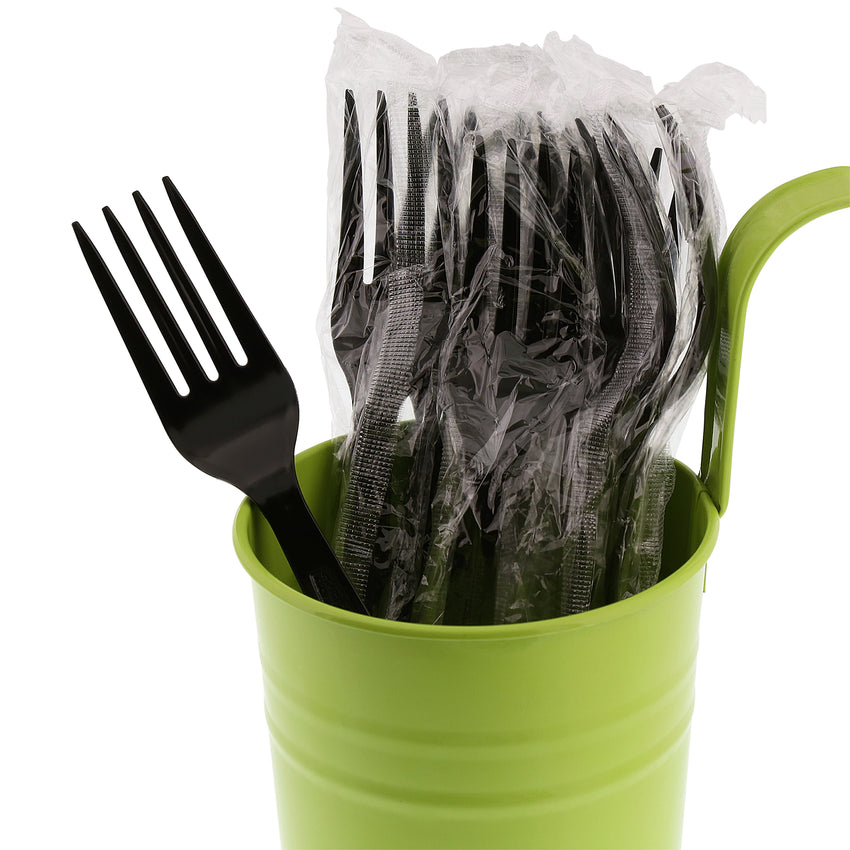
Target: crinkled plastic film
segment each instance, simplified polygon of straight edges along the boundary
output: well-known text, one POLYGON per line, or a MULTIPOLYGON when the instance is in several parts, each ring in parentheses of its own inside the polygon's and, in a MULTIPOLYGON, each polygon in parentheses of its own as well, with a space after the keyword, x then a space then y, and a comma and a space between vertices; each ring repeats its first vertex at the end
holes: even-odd
POLYGON ((715 253, 724 236, 723 216, 709 169, 706 135, 734 112, 763 119, 763 93, 738 72, 720 65, 704 66, 656 95, 648 78, 594 53, 586 43, 548 35, 543 47, 511 46, 456 51, 436 61, 410 45, 344 14, 328 76, 330 146, 328 290, 319 322, 344 475, 334 544, 343 566, 375 615, 431 623, 479 624, 519 622, 572 614, 635 594, 659 580, 665 510, 674 482, 671 442, 702 381, 716 313, 715 253))

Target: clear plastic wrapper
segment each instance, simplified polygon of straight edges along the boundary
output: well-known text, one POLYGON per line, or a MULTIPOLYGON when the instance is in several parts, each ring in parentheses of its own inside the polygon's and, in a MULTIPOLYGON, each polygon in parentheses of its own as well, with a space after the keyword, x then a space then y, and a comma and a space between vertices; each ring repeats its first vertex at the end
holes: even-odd
POLYGON ((706 134, 734 111, 761 119, 764 95, 741 74, 724 66, 704 66, 656 95, 647 77, 595 54, 584 42, 548 36, 543 47, 512 46, 456 51, 436 61, 406 43, 346 15, 341 24, 328 77, 331 162, 329 176, 329 285, 320 323, 344 474, 335 546, 342 563, 374 615, 432 623, 510 623, 572 614, 637 593, 659 580, 665 508, 675 481, 670 442, 698 390, 712 336, 716 305, 715 248, 724 238, 722 212, 709 170, 706 134))

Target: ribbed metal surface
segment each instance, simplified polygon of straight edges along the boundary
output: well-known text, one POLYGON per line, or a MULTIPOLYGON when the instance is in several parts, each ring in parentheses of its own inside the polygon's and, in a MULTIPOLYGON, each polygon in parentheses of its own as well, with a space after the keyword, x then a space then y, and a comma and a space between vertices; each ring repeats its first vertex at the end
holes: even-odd
MULTIPOLYGON (((665 581, 625 602, 559 620, 500 627, 428 627, 374 620, 331 610, 269 581, 245 550, 239 553, 255 580, 255 598, 282 839, 284 847, 444 848, 676 848, 680 842, 704 565, 716 535, 715 510, 692 474, 681 468, 668 519, 677 529, 666 535, 669 557, 684 565, 665 581)), ((260 519, 246 519, 241 534, 260 558, 273 556, 260 519)))
MULTIPOLYGON (((410 690, 394 696, 391 682, 371 682, 382 699, 361 701, 354 693, 349 700, 329 702, 298 690, 298 683, 271 657, 264 658, 267 714, 279 784, 291 788, 313 788, 312 799, 323 798, 322 807, 338 812, 344 802, 357 811, 356 823, 361 830, 346 828, 348 846, 469 846, 471 832, 487 847, 528 847, 526 836, 549 822, 554 846, 590 847, 585 824, 607 810, 611 819, 629 818, 629 797, 640 800, 639 785, 657 785, 655 838, 664 837, 664 824, 677 823, 675 786, 682 781, 693 702, 696 647, 691 643, 683 665, 649 689, 612 691, 594 716, 569 710, 569 671, 548 696, 539 689, 527 694, 529 705, 524 715, 513 705, 483 702, 480 710, 487 713, 489 729, 451 725, 451 718, 468 716, 468 693, 444 693, 444 710, 431 723, 406 723, 398 714, 409 709, 410 690), (551 712, 535 710, 533 702, 563 700, 561 722, 552 724, 551 712), (384 702, 384 714, 369 715, 376 702, 384 702)), ((293 830, 294 846, 310 846, 311 836, 320 837, 306 805, 297 803, 290 792, 284 815, 286 830, 293 830)), ((491 644, 479 643, 482 652, 500 651, 491 644)), ((475 677, 473 652, 468 659, 471 678, 475 677)), ((600 821, 598 833, 604 836, 606 828, 600 821)), ((332 830, 327 840, 340 839, 332 830)))
POLYGON ((282 699, 275 685, 266 680, 271 706, 267 718, 275 752, 293 770, 324 784, 330 793, 345 795, 380 809, 400 807, 420 810, 421 818, 437 815, 445 809, 466 810, 470 817, 491 817, 496 808, 513 817, 533 817, 550 810, 580 807, 638 781, 655 770, 679 747, 689 730, 693 699, 681 704, 679 690, 692 690, 692 676, 664 698, 684 711, 659 735, 648 734, 645 727, 670 713, 660 702, 644 706, 643 717, 579 732, 564 728, 520 741, 517 735, 464 736, 435 734, 429 737, 388 727, 378 730, 297 702, 282 699), (619 751, 611 763, 594 757, 598 750, 619 751), (426 781, 438 772, 442 775, 439 789, 426 781), (309 741, 323 740, 322 748, 310 747, 309 741), (471 776, 477 780, 475 786, 468 785, 471 776), (388 782, 388 772, 396 781, 388 782))

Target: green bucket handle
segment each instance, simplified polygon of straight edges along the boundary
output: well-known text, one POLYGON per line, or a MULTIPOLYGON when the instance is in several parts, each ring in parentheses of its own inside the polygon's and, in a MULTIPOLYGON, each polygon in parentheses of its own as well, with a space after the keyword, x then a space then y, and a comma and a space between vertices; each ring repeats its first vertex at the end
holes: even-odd
POLYGON ((801 226, 824 214, 850 206, 850 167, 843 166, 814 172, 781 185, 762 198, 744 215, 727 240, 718 262, 718 319, 709 362, 700 476, 721 517, 725 511, 729 497, 733 440, 745 318, 748 301, 755 280, 767 260, 782 241, 801 226))

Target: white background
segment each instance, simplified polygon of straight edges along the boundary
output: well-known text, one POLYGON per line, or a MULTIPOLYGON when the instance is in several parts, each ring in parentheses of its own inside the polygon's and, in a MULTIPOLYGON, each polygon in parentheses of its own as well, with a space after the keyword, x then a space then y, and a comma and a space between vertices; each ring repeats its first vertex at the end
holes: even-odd
MULTIPOLYGON (((299 4, 296 16, 282 2, 96 2, 7 4, 0 30, 0 235, 3 539, 0 597, 0 845, 10 848, 274 848, 278 839, 250 586, 231 549, 230 524, 240 496, 186 464, 169 445, 77 249, 69 224, 78 217, 119 270, 99 208, 109 203, 142 243, 129 192, 140 188, 157 211, 168 207, 158 178, 169 173, 180 186, 291 372, 302 400, 301 449, 330 436, 330 416, 314 321, 325 285, 326 139, 324 76, 339 18, 329 4, 299 4)), ((847 380, 850 311, 848 214, 842 211, 805 227, 778 249, 762 274, 750 303, 730 505, 709 570, 704 602, 684 841, 685 849, 846 847, 850 701, 848 697, 847 380)), ((361 0, 349 10, 437 55, 458 47, 540 41, 551 30, 585 39, 600 53, 646 72, 659 88, 703 62, 721 61, 740 69, 768 93, 768 122, 754 126, 734 118, 710 139, 714 169, 730 226, 771 187, 808 171, 850 162, 846 27, 835 19, 839 5, 815 0, 766 13, 745 2, 683 3, 432 2, 419 5, 361 0)), ((701 414, 696 413, 680 446, 679 457, 697 466, 701 414)))

